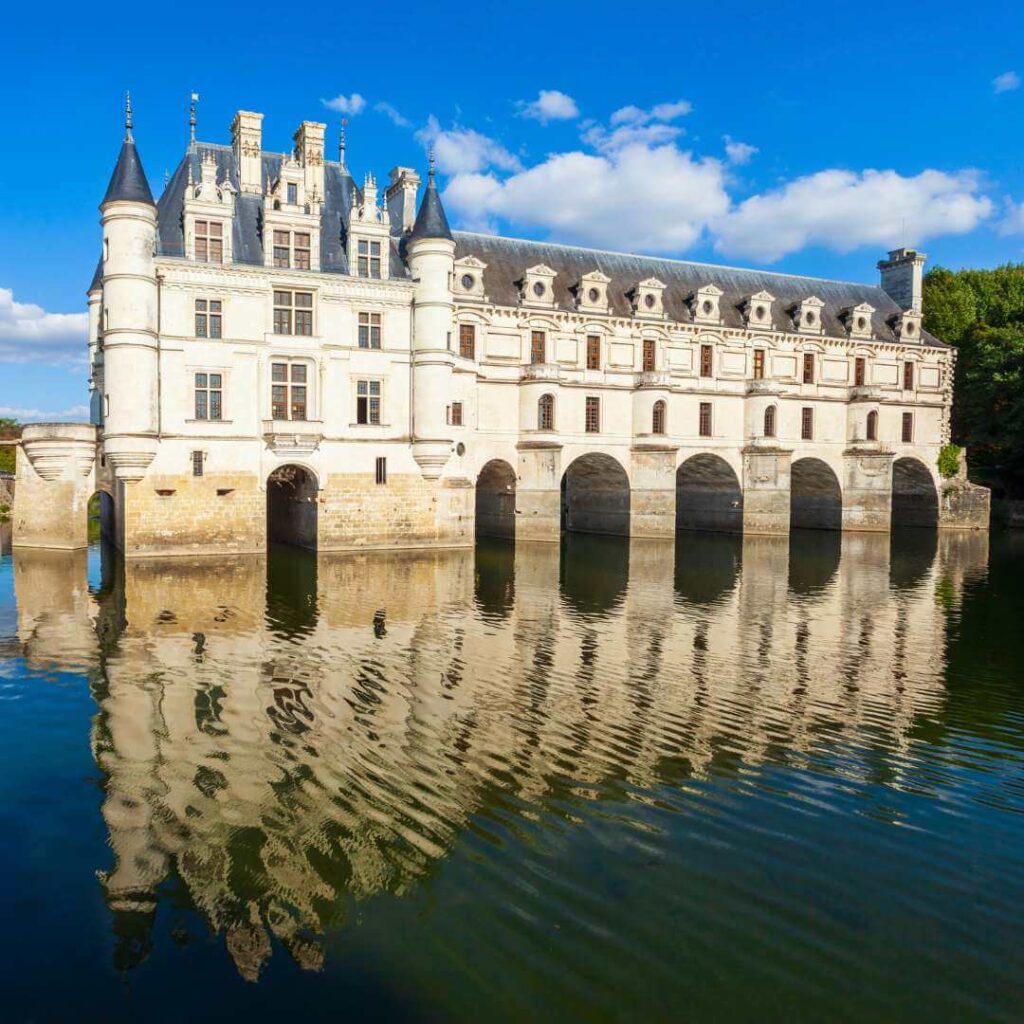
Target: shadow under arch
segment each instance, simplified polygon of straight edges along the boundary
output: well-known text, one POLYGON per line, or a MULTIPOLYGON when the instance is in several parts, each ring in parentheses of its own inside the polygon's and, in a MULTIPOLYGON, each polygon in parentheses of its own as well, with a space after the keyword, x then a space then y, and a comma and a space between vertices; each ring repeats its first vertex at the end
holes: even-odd
POLYGON ((891 521, 893 527, 915 527, 936 528, 938 524, 938 495, 931 472, 923 462, 913 457, 901 457, 893 462, 891 521))
POLYGON ((676 473, 676 530, 703 530, 721 532, 742 532, 743 516, 742 490, 735 471, 725 460, 716 454, 704 453, 691 456, 680 465, 676 473))
POLYGON ((838 572, 841 554, 842 534, 838 530, 804 529, 791 530, 789 550, 789 589, 793 594, 810 595, 818 593, 827 588, 838 572))
POLYGON ((289 635, 311 633, 316 626, 318 619, 318 569, 317 556, 314 551, 278 545, 270 545, 267 552, 266 621, 271 629, 289 635))
POLYGON ((505 619, 510 615, 515 602, 515 545, 502 539, 484 535, 478 538, 475 550, 474 575, 474 596, 477 607, 485 617, 505 619))
POLYGON ((475 496, 475 514, 476 536, 515 539, 516 483, 515 469, 503 459, 492 459, 482 467, 476 481, 475 496))
POLYGON ((317 504, 318 482, 314 472, 296 464, 286 464, 274 470, 267 479, 267 542, 314 550, 317 546, 317 504))
POLYGON ((912 589, 922 582, 929 574, 936 557, 938 544, 938 531, 907 528, 898 526, 893 528, 890 534, 890 584, 893 589, 900 590, 912 589))
POLYGON ((575 610, 583 614, 596 615, 605 614, 618 606, 624 600, 628 579, 629 557, 629 538, 610 536, 576 535, 570 533, 564 537, 560 555, 560 587, 563 599, 575 610))
POLYGON ((563 530, 582 533, 628 536, 630 525, 630 483, 625 470, 613 457, 602 453, 590 453, 578 457, 569 465, 562 477, 561 524, 563 530))
POLYGON ((741 535, 726 533, 707 533, 687 538, 685 542, 676 544, 674 587, 677 596, 686 603, 701 605, 709 605, 717 603, 732 593, 737 584, 742 557, 743 540, 741 535))
POLYGON ((840 483, 833 469, 823 460, 811 456, 797 459, 791 466, 791 496, 790 501, 791 527, 797 529, 842 530, 842 493, 840 483))

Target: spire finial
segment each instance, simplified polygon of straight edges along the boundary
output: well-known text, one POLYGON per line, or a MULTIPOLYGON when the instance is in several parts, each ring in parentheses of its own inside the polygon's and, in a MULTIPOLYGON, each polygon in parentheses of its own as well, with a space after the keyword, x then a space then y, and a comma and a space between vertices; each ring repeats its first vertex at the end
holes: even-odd
POLYGON ((198 93, 194 91, 191 93, 189 121, 190 133, 190 145, 193 146, 196 144, 197 104, 200 98, 198 93))
POLYGON ((133 142, 132 127, 132 109, 131 105, 130 92, 126 90, 125 125, 125 142, 133 142))
POLYGON ((435 153, 434 148, 432 145, 428 152, 428 175, 429 183, 433 183, 435 176, 435 153))
POLYGON ((339 150, 339 164, 345 167, 346 135, 346 127, 348 122, 348 118, 341 118, 340 123, 339 150))

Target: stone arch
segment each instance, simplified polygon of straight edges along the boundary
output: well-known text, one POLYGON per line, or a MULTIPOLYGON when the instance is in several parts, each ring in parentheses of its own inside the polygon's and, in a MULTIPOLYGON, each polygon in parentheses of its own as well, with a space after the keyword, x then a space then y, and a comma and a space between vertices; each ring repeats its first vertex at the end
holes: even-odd
POLYGON ((842 492, 839 480, 833 469, 823 460, 811 456, 797 459, 791 466, 791 527, 796 528, 838 530, 842 529, 842 492))
POLYGON ((100 540, 111 544, 116 541, 115 526, 115 506, 113 497, 106 488, 100 488, 90 497, 87 507, 87 517, 88 521, 87 534, 90 543, 100 540))
POLYGON ((938 524, 938 494, 931 472, 921 460, 913 457, 901 457, 893 462, 891 525, 935 528, 938 524))
POLYGON ((736 472, 721 456, 709 453, 701 453, 690 457, 681 464, 676 473, 676 530, 705 530, 721 532, 741 532, 743 519, 742 491, 736 472))
POLYGON ((482 467, 476 481, 475 510, 476 535, 514 540, 515 532, 516 484, 516 473, 512 466, 503 459, 492 459, 482 467))
POLYGON ((602 453, 589 453, 576 457, 563 474, 561 485, 562 491, 561 511, 562 529, 574 532, 628 536, 630 531, 630 485, 627 473, 614 457, 602 453))
POLYGON ((311 550, 316 550, 318 531, 318 509, 317 498, 319 486, 315 473, 306 467, 296 464, 286 464, 275 469, 267 479, 267 534, 268 542, 285 544, 311 550))

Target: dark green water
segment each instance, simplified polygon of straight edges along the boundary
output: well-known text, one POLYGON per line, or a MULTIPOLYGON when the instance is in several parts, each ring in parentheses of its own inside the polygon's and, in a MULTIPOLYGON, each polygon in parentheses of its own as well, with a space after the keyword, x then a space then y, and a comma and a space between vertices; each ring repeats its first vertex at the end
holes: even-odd
POLYGON ((1024 1004, 1024 537, 940 536, 917 530, 885 538, 796 533, 790 543, 683 534, 678 546, 573 537, 564 548, 484 546, 473 552, 327 557, 275 551, 270 560, 122 563, 101 554, 19 553, 0 556, 0 930, 3 1020, 740 1020, 1020 1021, 1024 1004))

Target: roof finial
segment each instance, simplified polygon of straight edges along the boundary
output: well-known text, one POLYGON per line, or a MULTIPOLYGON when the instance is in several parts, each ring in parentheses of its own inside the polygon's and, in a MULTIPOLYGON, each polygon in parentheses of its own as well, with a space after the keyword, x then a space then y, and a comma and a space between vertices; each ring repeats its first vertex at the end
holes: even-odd
POLYGON ((125 125, 125 142, 133 142, 132 127, 132 110, 130 96, 130 92, 126 92, 125 125))
POLYGON ((428 177, 430 185, 434 182, 435 174, 435 153, 434 148, 432 145, 428 151, 428 177))
POLYGON ((340 123, 339 150, 339 163, 343 168, 345 165, 346 137, 346 127, 348 122, 348 118, 341 118, 340 123))
POLYGON ((196 130, 197 118, 196 114, 197 108, 197 103, 200 98, 198 93, 194 91, 191 93, 189 122, 190 130, 190 145, 195 147, 196 141, 196 130))

